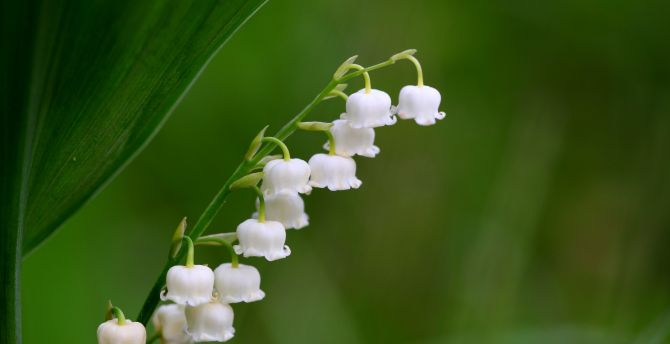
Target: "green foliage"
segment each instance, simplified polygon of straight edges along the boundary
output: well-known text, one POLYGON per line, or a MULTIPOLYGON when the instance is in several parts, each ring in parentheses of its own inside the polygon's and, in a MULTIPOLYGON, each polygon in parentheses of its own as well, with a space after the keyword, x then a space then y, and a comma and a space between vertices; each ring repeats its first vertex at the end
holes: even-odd
POLYGON ((20 256, 30 253, 112 178, 151 138, 215 52, 266 0, 133 1, 127 0, 66 1, 35 1, 6 1, 1 4, 0 103, 2 111, 0 122, 2 146, 0 151, 2 179, 0 183, 2 240, 0 309, 4 320, 0 328, 0 343, 20 342, 18 287, 20 256))

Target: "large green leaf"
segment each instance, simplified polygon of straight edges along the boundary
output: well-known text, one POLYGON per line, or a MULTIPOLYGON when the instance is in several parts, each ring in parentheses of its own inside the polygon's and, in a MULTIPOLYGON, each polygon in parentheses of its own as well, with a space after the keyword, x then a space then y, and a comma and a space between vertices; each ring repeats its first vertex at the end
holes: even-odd
POLYGON ((120 170, 149 140, 212 56, 235 31, 263 4, 266 0, 200 0, 178 1, 156 0, 35 0, 21 1, 3 0, 0 9, 0 63, 2 72, 0 82, 0 143, 0 198, 0 248, 0 312, 3 316, 0 327, 0 343, 20 342, 18 315, 18 282, 20 259, 40 244, 120 170))

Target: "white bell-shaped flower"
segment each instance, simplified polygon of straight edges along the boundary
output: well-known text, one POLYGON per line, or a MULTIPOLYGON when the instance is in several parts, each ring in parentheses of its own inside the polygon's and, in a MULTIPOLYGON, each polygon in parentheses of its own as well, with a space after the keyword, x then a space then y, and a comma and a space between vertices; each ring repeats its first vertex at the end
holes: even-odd
POLYGON ((187 327, 186 331, 192 340, 196 342, 208 342, 212 341, 219 342, 224 342, 229 340, 234 336, 235 330, 233 327, 234 314, 232 308, 227 304, 222 303, 217 300, 194 307, 187 307, 185 312, 187 323, 187 327))
MULTIPOLYGON (((285 229, 300 229, 305 227, 309 224, 308 217, 304 210, 304 202, 298 193, 284 190, 271 196, 265 197, 265 201, 266 219, 268 220, 281 222, 285 229)), ((258 212, 256 212, 251 216, 254 218, 258 218, 258 212)), ((259 208, 259 202, 257 198, 256 207, 259 208)))
POLYGON ((260 288, 260 273, 255 267, 243 264, 239 264, 235 267, 230 263, 220 264, 215 270, 215 285, 216 289, 219 294, 219 300, 226 303, 252 302, 260 300, 264 298, 265 294, 260 288))
POLYGON ((178 304, 183 305, 196 306, 211 301, 212 297, 214 282, 214 273, 210 268, 204 265, 199 265, 187 266, 177 265, 169 268, 166 279, 167 292, 162 293, 161 300, 170 300, 178 304))
POLYGON ((342 114, 341 118, 349 121, 349 125, 353 128, 372 128, 382 126, 395 124, 397 120, 391 111, 391 99, 389 95, 382 91, 373 89, 367 94, 365 88, 355 93, 350 95, 346 102, 346 113, 342 114))
POLYGON ((352 158, 337 155, 321 154, 315 154, 309 161, 312 172, 310 183, 313 186, 319 188, 327 188, 332 191, 345 190, 352 188, 359 188, 363 182, 356 177, 356 163, 352 158))
MULTIPOLYGON (((350 126, 347 120, 340 119, 333 121, 333 125, 330 129, 335 141, 335 154, 343 156, 350 156, 359 155, 372 158, 376 156, 380 151, 379 147, 374 145, 375 131, 371 128, 354 128, 350 126)), ((329 150, 331 145, 327 141, 324 145, 324 149, 329 150)))
POLYGON ((98 326, 97 333, 98 344, 146 344, 146 331, 144 326, 139 322, 133 322, 129 320, 126 320, 120 325, 117 319, 111 319, 98 326))
POLYGON ((246 257, 254 256, 257 257, 265 257, 268 261, 272 261, 287 257, 291 252, 289 247, 285 245, 286 233, 284 226, 280 222, 274 221, 266 221, 262 222, 255 219, 248 219, 237 226, 237 233, 239 245, 235 245, 234 249, 237 254, 242 254, 246 257))
POLYGON ((192 341, 185 331, 186 327, 186 323, 185 310, 184 306, 176 304, 167 304, 159 307, 156 311, 152 319, 155 330, 161 334, 162 343, 167 344, 190 344, 192 341))
POLYGON ((281 159, 277 159, 271 161, 266 164, 263 170, 264 174, 263 178, 262 189, 268 197, 284 190, 293 191, 301 193, 309 193, 312 187, 308 184, 310 173, 310 167, 304 160, 298 159, 291 159, 287 160, 281 159))
POLYGON ((429 86, 419 86, 409 85, 402 88, 399 95, 399 102, 396 110, 399 117, 403 119, 414 119, 416 123, 423 126, 427 126, 435 124, 436 120, 440 120, 445 117, 445 113, 439 111, 439 107, 441 100, 441 96, 438 90, 429 86))

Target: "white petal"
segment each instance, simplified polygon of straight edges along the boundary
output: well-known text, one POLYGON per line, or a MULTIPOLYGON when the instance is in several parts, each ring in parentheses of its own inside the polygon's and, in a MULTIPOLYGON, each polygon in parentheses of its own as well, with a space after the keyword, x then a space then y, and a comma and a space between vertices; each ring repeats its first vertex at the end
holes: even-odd
POLYGON ((144 327, 141 323, 132 321, 127 319, 123 325, 119 325, 117 319, 112 319, 100 324, 97 330, 97 334, 98 344, 145 344, 146 340, 146 331, 144 327))

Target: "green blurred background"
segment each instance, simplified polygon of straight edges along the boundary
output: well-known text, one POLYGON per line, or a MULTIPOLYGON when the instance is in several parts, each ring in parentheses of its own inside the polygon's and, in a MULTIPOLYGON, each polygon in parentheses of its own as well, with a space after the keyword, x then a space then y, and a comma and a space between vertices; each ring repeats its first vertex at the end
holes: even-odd
MULTIPOLYGON (((527 1, 315 1, 279 0, 269 2, 217 55, 155 139, 114 181, 25 262, 23 279, 24 343, 92 343, 109 298, 134 318, 165 258, 172 232, 182 215, 194 221, 241 158, 251 138, 267 123, 275 130, 302 108, 325 84, 333 71, 348 55, 359 54, 361 64, 373 64, 407 48, 418 48, 427 83, 442 91, 446 119, 426 129, 408 120, 377 131, 378 158, 357 158, 361 189, 336 193, 317 190, 305 199, 312 224, 304 230, 289 232, 290 258, 269 264, 259 259, 244 260, 260 268, 267 297, 263 302, 235 305, 236 343, 664 343, 670 328, 670 271, 668 263, 670 240, 670 53, 667 3, 659 2, 587 1, 531 2, 527 1)), ((233 231, 253 210, 253 194, 241 191, 231 197, 210 231, 233 231)), ((412 64, 405 62, 372 74, 373 86, 389 92, 396 102, 399 88, 416 80, 412 64)), ((322 135, 299 132, 287 141, 294 155, 305 159, 321 150, 322 135)), ((320 106, 310 120, 330 120, 343 111, 342 100, 334 99, 320 106)), ((202 248, 195 259, 214 266, 227 259, 223 249, 202 248)), ((358 79, 348 91, 362 87, 358 79)))

